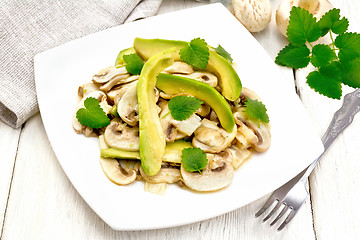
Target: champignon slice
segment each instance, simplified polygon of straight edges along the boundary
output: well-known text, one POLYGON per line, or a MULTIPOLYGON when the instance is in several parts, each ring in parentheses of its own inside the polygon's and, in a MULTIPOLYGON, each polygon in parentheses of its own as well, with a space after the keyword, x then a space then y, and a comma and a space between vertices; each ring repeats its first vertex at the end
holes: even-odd
POLYGON ((191 74, 186 76, 186 77, 194 79, 208 84, 213 87, 217 86, 218 82, 218 78, 213 74, 208 72, 195 72, 191 74))
POLYGON ((240 149, 233 145, 230 146, 223 151, 214 155, 214 162, 218 162, 221 160, 225 160, 231 162, 232 165, 234 169, 237 169, 244 161, 250 157, 251 153, 251 151, 247 149, 240 149))
POLYGON ((105 94, 101 91, 94 91, 87 94, 86 93, 86 97, 83 97, 78 104, 74 112, 72 120, 72 125, 76 133, 83 133, 87 136, 91 136, 85 131, 89 131, 89 129, 85 129, 87 128, 81 124, 76 117, 76 115, 77 111, 81 108, 84 108, 84 102, 87 98, 91 97, 95 98, 100 102, 100 106, 104 111, 107 115, 109 113, 112 107, 107 103, 107 98, 105 94))
POLYGON ((141 167, 140 169, 140 173, 144 180, 150 183, 173 183, 177 182, 181 179, 180 172, 179 168, 176 168, 168 166, 162 166, 162 167, 158 173, 156 175, 152 176, 147 176, 143 171, 141 167))
POLYGON ((231 163, 225 160, 220 160, 217 164, 218 167, 212 169, 209 163, 207 166, 201 173, 197 172, 187 172, 181 165, 181 175, 184 183, 188 187, 194 190, 203 192, 204 191, 213 191, 221 189, 229 185, 231 182, 233 175, 233 167, 231 163))
POLYGON ((235 124, 233 131, 229 133, 222 128, 218 128, 217 123, 211 121, 207 119, 203 119, 201 122, 201 126, 195 130, 194 135, 192 142, 193 146, 201 149, 205 152, 210 153, 218 153, 222 151, 229 146, 234 139, 236 135, 237 128, 235 124))
POLYGON ((259 96, 253 91, 245 87, 242 88, 241 97, 249 97, 251 99, 260 101, 261 100, 259 96))
POLYGON ((105 130, 104 137, 107 144, 111 147, 122 150, 133 151, 138 151, 139 149, 139 131, 138 127, 129 127, 124 123, 122 123, 116 119, 115 119, 111 121, 111 122, 106 128, 105 130))
POLYGON ((164 99, 171 99, 177 96, 188 96, 190 95, 186 93, 172 94, 168 94, 164 92, 160 92, 160 97, 164 99))
POLYGON ((93 76, 92 80, 97 83, 105 83, 118 76, 124 75, 128 75, 128 73, 125 66, 117 68, 117 67, 112 66, 101 70, 96 74, 93 76))
POLYGON ((117 104, 117 111, 122 120, 124 121, 131 126, 136 126, 139 120, 138 115, 138 110, 137 89, 137 84, 132 84, 121 98, 117 104))
POLYGON ((86 83, 82 85, 78 88, 78 95, 82 98, 87 96, 91 93, 95 91, 99 91, 100 90, 98 86, 98 84, 95 84, 91 82, 87 83, 86 83))
POLYGON ((211 109, 209 105, 204 103, 203 103, 200 108, 196 111, 196 113, 203 117, 207 116, 210 113, 211 109))
POLYGON ((101 90, 106 92, 110 90, 116 85, 122 84, 135 81, 139 78, 139 75, 135 75, 131 76, 128 74, 123 74, 125 75, 120 75, 116 76, 110 80, 100 87, 100 91, 101 90))
MULTIPOLYGON (((114 183, 120 185, 126 185, 131 183, 135 181, 137 174, 135 169, 124 169, 121 165, 116 159, 108 158, 104 158, 100 157, 100 163, 103 170, 108 179, 114 183)), ((100 149, 104 149, 108 147, 106 143, 105 142, 104 137, 102 134, 99 138, 100 145, 100 149)))
POLYGON ((162 110, 160 114, 160 122, 165 133, 165 136, 166 142, 172 142, 179 138, 178 132, 179 134, 179 132, 189 136, 193 134, 196 129, 201 125, 201 118, 195 114, 193 114, 187 119, 182 121, 178 121, 173 118, 170 113, 167 102, 161 102, 163 103, 159 104, 162 110))
POLYGON ((234 116, 236 123, 243 123, 247 128, 251 129, 258 139, 259 140, 254 143, 252 143, 252 147, 258 152, 263 152, 267 150, 270 146, 271 142, 271 135, 269 130, 269 126, 261 122, 260 123, 251 121, 252 120, 247 119, 244 110, 240 109, 241 110, 236 112, 235 111, 234 116))
POLYGON ((175 61, 172 65, 165 69, 163 72, 170 74, 190 74, 194 72, 193 68, 188 64, 184 62, 179 61, 175 61))

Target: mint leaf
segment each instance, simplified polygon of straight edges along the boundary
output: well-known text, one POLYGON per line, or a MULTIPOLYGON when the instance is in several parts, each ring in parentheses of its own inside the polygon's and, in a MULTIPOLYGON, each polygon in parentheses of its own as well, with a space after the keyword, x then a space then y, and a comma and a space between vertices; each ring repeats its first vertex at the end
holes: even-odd
POLYGON ((307 84, 313 89, 317 92, 321 94, 330 98, 336 99, 340 99, 342 94, 341 86, 341 82, 335 77, 333 77, 328 74, 324 74, 324 72, 314 71, 307 76, 307 84))
POLYGON ((347 62, 359 57, 360 57, 360 34, 356 33, 345 33, 337 36, 335 40, 335 45, 339 50, 338 56, 342 62, 347 62))
POLYGON ((302 8, 294 6, 290 13, 290 17, 289 24, 287 30, 287 35, 289 42, 295 45, 302 45, 308 42, 313 42, 319 39, 322 33, 321 29, 316 21, 316 18, 308 11, 302 8))
POLYGON ((317 44, 319 45, 315 45, 312 50, 311 63, 316 67, 324 66, 328 64, 337 58, 337 56, 333 49, 332 49, 327 45, 321 44, 317 44))
POLYGON ((95 98, 94 97, 90 97, 86 99, 85 98, 84 105, 85 108, 81 108, 77 111, 76 116, 78 120, 82 125, 87 126, 91 128, 101 128, 106 126, 110 124, 110 120, 107 116, 106 114, 100 106, 100 105, 99 101, 95 98))
POLYGON ((168 106, 172 117, 176 120, 181 121, 185 120, 191 116, 194 112, 200 108, 203 103, 203 102, 196 98, 191 96, 177 96, 173 98, 168 102, 168 106))
POLYGON ((250 119, 256 120, 266 123, 270 122, 269 121, 269 117, 267 113, 267 110, 265 106, 262 102, 257 100, 253 100, 247 97, 246 96, 245 108, 246 106, 246 111, 245 111, 250 119))
POLYGON ((194 67, 201 69, 205 69, 207 66, 209 58, 209 49, 205 40, 198 38, 191 40, 189 44, 180 50, 180 58, 185 62, 194 67))
POLYGON ((290 44, 289 45, 285 47, 279 52, 277 58, 276 56, 275 63, 276 63, 282 66, 285 66, 297 69, 305 67, 309 64, 310 60, 310 51, 306 45, 294 46, 296 45, 290 44))
POLYGON ((183 168, 187 171, 191 172, 195 172, 197 171, 199 172, 207 166, 208 162, 206 154, 204 151, 198 148, 186 148, 182 150, 182 160, 181 160, 183 168))
POLYGON ((125 66, 127 70, 127 71, 133 75, 139 75, 141 72, 142 68, 144 64, 142 60, 139 56, 134 53, 133 54, 125 55, 123 56, 123 60, 124 60, 126 64, 125 66))
POLYGON ((233 59, 232 59, 230 54, 219 44, 217 48, 215 48, 215 51, 220 55, 230 62, 231 64, 233 61, 233 59))
POLYGON ((334 23, 331 29, 335 34, 341 34, 347 31, 349 24, 349 22, 347 18, 343 17, 341 20, 334 22, 334 23))
POLYGON ((341 81, 345 84, 351 87, 356 88, 360 88, 360 57, 357 58, 348 62, 344 63, 341 65, 342 69, 342 74, 341 81))
POLYGON ((348 20, 345 18, 340 19, 340 10, 335 8, 330 10, 322 16, 318 23, 322 31, 322 36, 325 36, 330 30, 336 34, 340 34, 345 32, 348 28, 349 24, 348 20))

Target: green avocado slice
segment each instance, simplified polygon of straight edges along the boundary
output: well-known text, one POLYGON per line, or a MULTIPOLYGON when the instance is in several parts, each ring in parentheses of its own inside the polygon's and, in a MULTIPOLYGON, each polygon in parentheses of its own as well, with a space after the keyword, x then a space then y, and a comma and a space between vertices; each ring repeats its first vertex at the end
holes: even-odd
POLYGON ((189 94, 208 104, 216 113, 223 128, 228 132, 232 132, 235 125, 235 121, 231 110, 229 105, 225 99, 217 90, 206 83, 185 77, 160 73, 157 78, 156 87, 161 90, 168 94, 188 93, 189 94))
MULTIPOLYGON (((210 50, 209 53, 209 59, 207 68, 205 70, 210 72, 214 74, 218 77, 220 89, 222 94, 227 100, 234 101, 238 99, 241 93, 242 85, 239 77, 232 65, 226 59, 215 52, 210 50)), ((162 51, 171 47, 175 47, 177 50, 175 61, 180 60, 179 50, 188 45, 189 43, 185 41, 181 41, 160 39, 150 39, 136 38, 133 45, 136 52, 139 56, 145 60, 162 51)))
POLYGON ((139 112, 139 133, 140 143, 139 148, 142 167, 146 175, 151 176, 157 174, 160 169, 163 156, 165 152, 165 135, 160 122, 155 96, 154 89, 155 88, 157 75, 167 67, 173 64, 176 53, 176 48, 170 48, 151 57, 144 65, 137 84, 137 93, 139 112))
POLYGON ((125 63, 123 57, 124 55, 128 55, 131 54, 136 53, 134 48, 133 47, 129 47, 131 48, 124 49, 120 51, 117 57, 115 62, 115 66, 124 64, 125 63))
MULTIPOLYGON (((171 143, 166 143, 165 153, 163 157, 162 161, 167 162, 176 163, 180 164, 181 162, 182 150, 185 148, 189 148, 193 147, 191 143, 183 140, 178 140, 171 143)), ((107 148, 105 149, 101 149, 100 151, 101 155, 100 156, 104 158, 126 159, 140 159, 140 155, 138 151, 126 151, 118 149, 112 148, 107 148)))

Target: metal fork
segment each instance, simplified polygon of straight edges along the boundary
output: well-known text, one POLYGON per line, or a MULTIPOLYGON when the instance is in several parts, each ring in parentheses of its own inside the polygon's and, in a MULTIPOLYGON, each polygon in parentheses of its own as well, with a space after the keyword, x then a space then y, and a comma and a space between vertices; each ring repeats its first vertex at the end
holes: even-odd
POLYGON ((324 152, 312 163, 304 170, 295 177, 273 192, 267 201, 259 211, 255 214, 255 218, 261 215, 272 205, 277 202, 275 206, 267 216, 263 220, 263 222, 267 221, 283 205, 283 208, 276 218, 269 224, 272 226, 288 212, 288 215, 278 228, 278 231, 282 230, 294 217, 307 198, 309 193, 306 187, 309 176, 319 160, 336 138, 345 128, 351 124, 355 115, 360 109, 360 89, 357 89, 353 92, 345 95, 342 107, 335 113, 331 122, 327 130, 323 136, 322 141, 324 145, 324 152))

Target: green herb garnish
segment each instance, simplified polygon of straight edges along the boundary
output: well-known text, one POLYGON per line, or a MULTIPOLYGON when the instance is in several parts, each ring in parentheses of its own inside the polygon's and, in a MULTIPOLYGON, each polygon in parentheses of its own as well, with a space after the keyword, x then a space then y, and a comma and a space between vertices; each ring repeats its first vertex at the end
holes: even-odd
POLYGON ((267 113, 267 110, 265 106, 262 102, 257 100, 253 100, 247 97, 245 103, 246 111, 245 111, 250 119, 267 123, 269 122, 269 117, 267 113))
POLYGON ((138 55, 134 54, 128 54, 130 55, 125 55, 123 56, 123 60, 124 60, 126 64, 125 66, 127 71, 133 75, 139 75, 143 67, 144 63, 140 57, 138 55))
POLYGON ((318 93, 333 99, 340 99, 342 95, 342 84, 355 88, 360 88, 360 34, 347 32, 349 24, 348 20, 344 17, 340 18, 340 9, 332 9, 323 15, 319 21, 308 11, 299 7, 293 7, 290 13, 290 18, 289 25, 287 29, 287 35, 290 43, 279 52, 275 62, 280 65, 297 69, 305 67, 310 63, 317 69, 307 75, 307 84, 318 93), (327 35, 328 33, 332 42, 328 45, 324 44, 311 44, 314 42, 327 35))
POLYGON ((200 108, 203 103, 202 101, 194 97, 190 96, 176 96, 169 101, 168 106, 172 117, 176 120, 181 121, 185 120, 191 116, 194 112, 200 108))
POLYGON ((182 165, 186 171, 193 172, 199 171, 197 172, 199 172, 206 167, 208 162, 206 154, 204 151, 198 148, 186 148, 182 150, 182 165))
POLYGON ((106 126, 110 124, 110 120, 107 116, 106 114, 100 106, 100 104, 97 99, 93 97, 88 97, 90 98, 85 99, 84 104, 85 108, 81 108, 77 111, 76 116, 78 120, 82 125, 87 126, 91 128, 101 128, 106 126))
POLYGON ((231 58, 231 54, 229 53, 219 44, 217 48, 214 48, 214 49, 217 53, 223 57, 231 63, 233 62, 233 59, 231 58))
POLYGON ((209 49, 207 44, 204 39, 197 38, 192 40, 191 40, 189 44, 180 50, 180 57, 182 60, 190 65, 199 69, 205 69, 207 66, 209 59, 209 49))

